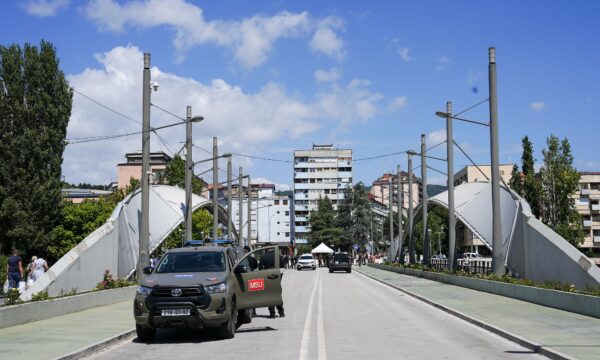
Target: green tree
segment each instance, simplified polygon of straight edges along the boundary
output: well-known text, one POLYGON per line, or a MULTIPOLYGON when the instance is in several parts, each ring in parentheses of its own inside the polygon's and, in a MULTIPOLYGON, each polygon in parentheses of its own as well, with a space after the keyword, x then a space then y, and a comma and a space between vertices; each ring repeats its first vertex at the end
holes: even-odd
POLYGON ((535 165, 535 160, 533 156, 533 145, 527 136, 522 138, 522 144, 523 150, 522 159, 523 181, 522 179, 523 189, 523 196, 529 204, 534 215, 539 218, 542 214, 542 195, 541 186, 536 176, 534 165, 535 165))
POLYGON ((350 231, 352 243, 357 244, 364 249, 370 237, 370 231, 372 215, 372 211, 370 202, 368 198, 368 193, 366 188, 362 182, 358 182, 353 188, 350 201, 352 210, 351 214, 352 216, 352 224, 350 231))
POLYGON ((311 246, 316 247, 322 242, 329 246, 339 247, 341 244, 343 233, 343 229, 336 226, 336 214, 331 201, 327 196, 323 198, 319 198, 317 210, 312 212, 309 219, 310 229, 309 238, 311 246))
POLYGON ((110 216, 115 206, 113 202, 103 199, 95 200, 85 200, 81 203, 77 204, 64 200, 60 217, 60 224, 53 229, 50 234, 50 240, 46 249, 39 254, 45 254, 48 261, 52 263, 59 259, 78 244, 86 237, 98 228, 103 225, 110 216))
POLYGON ((59 222, 62 204, 61 187, 61 168, 67 128, 72 106, 72 92, 60 68, 55 48, 48 42, 42 40, 38 48, 32 44, 4 46, 0 46, 0 159, 0 231, 4 251, 10 251, 11 246, 19 248, 26 254, 43 252, 49 243, 52 230, 59 222))
POLYGON ((110 198, 110 201, 114 203, 115 205, 123 200, 127 196, 133 192, 138 188, 140 184, 139 180, 132 177, 130 177, 130 183, 124 188, 119 189, 115 191, 110 198))
POLYGON ((575 246, 579 245, 583 241, 582 220, 581 216, 577 211, 571 197, 579 188, 580 173, 573 166, 574 159, 571 153, 570 145, 567 139, 560 140, 555 136, 551 135, 547 140, 547 147, 543 150, 544 164, 540 171, 542 181, 543 197, 543 221, 556 232, 575 246))
POLYGON ((513 168, 511 173, 511 177, 508 184, 510 188, 516 192, 522 197, 523 197, 523 183, 521 175, 518 166, 514 163, 513 168))
MULTIPOLYGON (((193 239, 203 239, 202 234, 209 235, 212 231, 212 224, 213 218, 212 214, 205 209, 198 209, 192 213, 192 235, 193 239)), ((183 239, 185 232, 185 224, 182 223, 165 239, 160 248, 155 250, 153 254, 156 256, 161 254, 166 250, 174 248, 178 248, 182 246, 183 239)))
MULTIPOLYGON (((161 173, 159 173, 158 179, 158 183, 167 185, 183 187, 185 186, 185 160, 180 157, 177 153, 161 173)), ((192 177, 192 192, 199 195, 202 191, 202 182, 196 177, 192 177)))

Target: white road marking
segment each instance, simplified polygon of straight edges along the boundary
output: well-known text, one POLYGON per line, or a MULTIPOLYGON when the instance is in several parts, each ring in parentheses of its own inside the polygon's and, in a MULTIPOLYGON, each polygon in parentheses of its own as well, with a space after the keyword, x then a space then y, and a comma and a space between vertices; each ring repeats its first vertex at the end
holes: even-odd
POLYGON ((320 277, 321 271, 317 271, 316 277, 309 302, 309 304, 306 315, 305 320, 301 344, 299 359, 302 360, 306 360, 308 359, 310 332, 314 299, 320 277))
POLYGON ((323 280, 322 275, 319 280, 319 293, 318 297, 317 320, 317 345, 318 343, 317 351, 318 357, 317 355, 318 360, 326 360, 326 348, 324 327, 323 316, 323 280))

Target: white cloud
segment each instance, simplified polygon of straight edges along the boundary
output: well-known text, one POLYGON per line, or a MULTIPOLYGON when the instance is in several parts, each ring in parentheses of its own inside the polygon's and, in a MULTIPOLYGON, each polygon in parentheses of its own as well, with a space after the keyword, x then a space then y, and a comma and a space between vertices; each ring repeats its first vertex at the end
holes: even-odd
POLYGON ((275 42, 284 38, 299 38, 308 36, 314 31, 313 38, 310 43, 312 49, 338 59, 343 58, 343 42, 333 30, 341 27, 341 20, 331 16, 321 20, 313 18, 306 12, 294 13, 283 11, 271 16, 256 15, 238 21, 206 20, 201 8, 184 0, 139 0, 127 2, 122 5, 114 0, 93 0, 84 8, 84 13, 103 30, 122 33, 128 26, 143 29, 164 26, 173 29, 175 33, 173 41, 178 61, 183 61, 186 51, 196 45, 209 44, 225 48, 233 53, 237 61, 247 68, 254 68, 264 63, 271 53, 275 42))
POLYGON ((402 47, 398 49, 398 53, 402 59, 406 62, 413 60, 413 58, 410 53, 410 49, 407 47, 402 47))
POLYGON ((446 57, 442 57, 437 60, 435 68, 435 71, 441 71, 447 69, 450 63, 450 59, 446 57))
POLYGON ((439 129, 439 130, 431 132, 427 137, 427 141, 428 147, 445 141, 446 139, 446 129, 439 129))
POLYGON ((408 100, 406 96, 398 96, 391 100, 388 105, 388 110, 393 112, 394 111, 400 110, 408 105, 408 100))
POLYGON ((533 101, 529 106, 530 109, 534 111, 541 111, 545 109, 545 105, 544 101, 533 101))
POLYGON ((341 75, 340 71, 337 67, 333 67, 328 70, 319 69, 315 71, 314 75, 317 82, 333 82, 339 80, 339 79, 341 75))
POLYGON ((26 13, 33 16, 44 17, 54 16, 60 9, 68 7, 70 0, 29 0, 22 4, 22 6, 26 13))
MULTIPOLYGON (((255 154, 282 139, 299 139, 318 130, 325 124, 324 120, 334 123, 345 123, 349 121, 366 121, 377 113, 382 96, 369 90, 369 82, 362 80, 354 80, 347 85, 333 84, 329 90, 324 89, 308 101, 290 94, 278 83, 268 83, 254 93, 246 92, 241 88, 219 79, 204 83, 161 71, 158 67, 152 67, 152 80, 160 84, 159 92, 152 92, 152 103, 184 117, 186 105, 191 105, 193 116, 202 115, 206 120, 194 126, 194 144, 210 150, 213 135, 219 137, 220 151, 229 151, 247 154, 255 154)), ((143 54, 137 47, 117 47, 96 57, 100 66, 66 76, 76 90, 141 122, 141 91, 143 54)), ((116 178, 116 164, 124 161, 123 154, 141 149, 140 135, 136 135, 112 140, 67 145, 64 157, 63 172, 68 181, 99 183, 116 178)), ((67 138, 72 139, 94 136, 135 132, 140 130, 140 124, 113 114, 75 93, 67 138)), ((176 151, 181 147, 185 137, 184 127, 173 127, 159 131, 160 136, 176 151)), ((151 113, 151 125, 158 126, 172 123, 179 120, 153 107, 151 113)), ((251 167, 252 161, 234 156, 235 166, 251 167)), ((156 151, 165 148, 153 134, 151 148, 156 151)), ((194 157, 201 160, 208 155, 195 148, 194 157)), ((198 166, 198 173, 204 169, 198 166)))
POLYGON ((334 30, 337 30, 343 27, 343 23, 339 18, 333 17, 329 17, 319 22, 319 23, 311 41, 310 41, 309 46, 313 51, 320 52, 339 61, 343 60, 345 58, 344 45, 343 41, 334 30))

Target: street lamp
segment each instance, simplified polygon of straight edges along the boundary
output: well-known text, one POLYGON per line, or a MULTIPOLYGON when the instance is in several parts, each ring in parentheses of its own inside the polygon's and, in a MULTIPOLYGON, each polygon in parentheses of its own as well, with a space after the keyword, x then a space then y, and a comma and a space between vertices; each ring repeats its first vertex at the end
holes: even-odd
MULTIPOLYGON (((217 230, 218 224, 218 210, 217 199, 218 195, 216 187, 218 187, 218 182, 213 181, 213 241, 217 240, 218 228, 217 230)), ((219 158, 229 158, 233 155, 230 153, 224 153, 224 154, 195 162, 191 163, 190 169, 193 174, 193 167, 198 164, 210 161, 213 161, 213 179, 215 178, 215 173, 218 169, 217 170, 218 165, 216 163, 219 158)), ((213 142, 217 141, 214 137, 213 142)))
POLYGON ((186 200, 185 202, 186 206, 185 221, 185 237, 183 243, 187 240, 192 240, 192 183, 193 173, 191 168, 193 163, 192 156, 192 123, 200 122, 205 119, 201 116, 191 117, 192 110, 191 106, 188 105, 186 109, 186 160, 185 183, 186 200))

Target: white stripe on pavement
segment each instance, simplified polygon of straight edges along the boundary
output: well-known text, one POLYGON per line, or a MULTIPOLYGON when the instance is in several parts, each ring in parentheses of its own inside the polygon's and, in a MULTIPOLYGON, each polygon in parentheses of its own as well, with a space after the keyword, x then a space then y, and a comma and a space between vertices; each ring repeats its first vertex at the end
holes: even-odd
POLYGON ((309 302, 309 304, 306 315, 301 343, 300 353, 299 360, 307 360, 308 358, 309 347, 310 331, 312 315, 312 310, 314 301, 315 293, 317 289, 317 285, 320 278, 321 271, 318 271, 316 275, 315 281, 309 302))
POLYGON ((317 318, 317 343, 318 345, 317 350, 318 357, 317 355, 318 360, 326 360, 326 348, 324 327, 323 316, 323 280, 322 275, 319 281, 319 288, 317 318))

